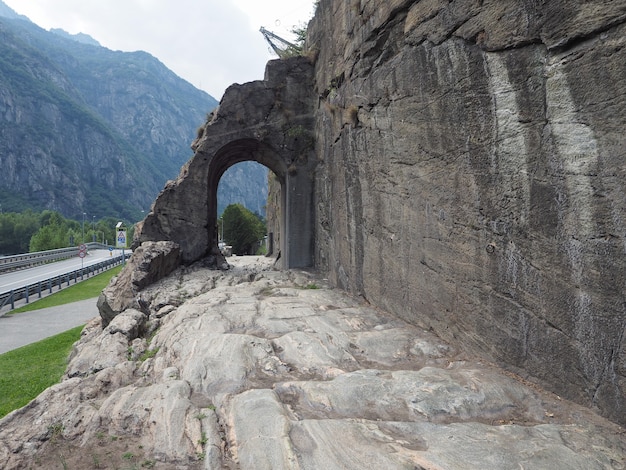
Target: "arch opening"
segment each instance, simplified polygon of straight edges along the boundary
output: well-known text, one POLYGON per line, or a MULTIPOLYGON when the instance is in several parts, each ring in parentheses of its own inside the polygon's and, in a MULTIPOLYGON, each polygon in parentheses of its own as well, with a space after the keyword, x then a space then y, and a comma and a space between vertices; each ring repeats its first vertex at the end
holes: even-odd
MULTIPOLYGON (((239 139, 226 144, 217 151, 211 160, 208 170, 208 187, 207 202, 209 235, 209 250, 211 254, 219 254, 218 209, 218 189, 221 178, 228 169, 239 163, 247 161, 253 161, 265 166, 274 175, 280 186, 280 196, 278 224, 273 230, 278 230, 280 234, 274 234, 270 237, 277 240, 277 244, 273 248, 274 257, 284 253, 289 249, 284 244, 287 229, 286 214, 286 181, 287 169, 284 160, 270 146, 255 139, 239 139)), ((289 266, 283 262, 280 266, 289 266)))

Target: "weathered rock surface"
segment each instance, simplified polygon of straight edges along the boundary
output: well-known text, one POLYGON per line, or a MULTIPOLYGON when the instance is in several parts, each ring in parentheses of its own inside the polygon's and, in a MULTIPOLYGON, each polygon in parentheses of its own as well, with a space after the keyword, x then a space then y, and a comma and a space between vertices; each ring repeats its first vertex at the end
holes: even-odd
POLYGON ((102 292, 98 299, 97 305, 105 327, 121 312, 130 307, 142 308, 140 296, 140 292, 146 287, 165 277, 180 266, 181 260, 180 248, 176 243, 169 241, 159 241, 155 242, 146 242, 136 247, 127 264, 118 276, 114 278, 102 292))
POLYGON ((182 268, 142 291, 145 311, 127 308, 103 328, 99 318, 88 324, 74 349, 65 380, 44 392, 30 404, 0 420, 0 459, 5 469, 42 468, 94 469, 133 468, 182 469, 464 469, 626 469, 626 438, 623 429, 581 407, 542 390, 490 364, 478 360, 422 330, 327 285, 326 281, 302 272, 280 272, 269 269, 272 260, 261 258, 233 258, 233 269, 221 273, 198 265, 182 268))
MULTIPOLYGON (((176 180, 167 184, 138 231, 136 242, 173 241, 181 247, 181 261, 188 264, 203 258, 214 265, 224 264, 217 246, 217 185, 224 172, 238 161, 253 160, 265 165, 277 175, 269 207, 281 211, 268 217, 284 267, 314 267, 327 275, 330 283, 462 346, 626 425, 626 210, 626 139, 624 131, 626 108, 626 0, 350 0, 321 0, 307 33, 307 56, 269 62, 264 80, 230 87, 192 146, 195 152, 176 180)), ((284 340, 286 349, 296 347, 298 335, 284 340)))
POLYGON ((615 421, 626 424, 626 148, 626 0, 553 0, 546 2, 519 0, 443 0, 343 1, 321 0, 308 32, 309 47, 318 51, 315 85, 319 99, 316 121, 316 150, 319 163, 316 174, 316 265, 334 284, 362 296, 374 304, 509 367, 567 397, 596 408, 615 421))

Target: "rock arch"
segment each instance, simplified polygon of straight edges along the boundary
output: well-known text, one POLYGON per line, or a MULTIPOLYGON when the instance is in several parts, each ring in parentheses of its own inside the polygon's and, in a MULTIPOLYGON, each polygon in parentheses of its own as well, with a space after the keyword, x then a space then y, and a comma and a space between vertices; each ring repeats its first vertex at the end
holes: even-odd
MULTIPOLYGON (((207 182, 208 192, 208 219, 217 221, 218 209, 217 189, 220 181, 225 172, 232 166, 245 161, 254 161, 263 165, 274 173, 280 185, 280 208, 278 232, 283 234, 287 229, 288 225, 285 219, 287 170, 285 162, 277 152, 266 143, 253 139, 242 139, 230 142, 216 152, 209 166, 207 182)), ((213 232, 209 232, 209 247, 215 246, 218 241, 212 237, 213 232)), ((289 253, 289 250, 279 245, 275 252, 282 253, 289 253)), ((219 238, 216 232, 215 237, 219 238)))
POLYGON ((298 58, 268 62, 264 80, 228 87, 218 108, 207 117, 207 121, 192 145, 195 155, 183 167, 177 179, 168 183, 155 201, 150 212, 137 229, 134 242, 135 247, 147 242, 166 241, 174 242, 180 248, 180 261, 187 264, 203 259, 219 268, 226 264, 217 247, 217 189, 220 178, 229 167, 237 163, 250 160, 263 164, 276 175, 281 185, 281 266, 288 268, 314 266, 314 177, 315 165, 313 127, 312 66, 306 58, 298 58))

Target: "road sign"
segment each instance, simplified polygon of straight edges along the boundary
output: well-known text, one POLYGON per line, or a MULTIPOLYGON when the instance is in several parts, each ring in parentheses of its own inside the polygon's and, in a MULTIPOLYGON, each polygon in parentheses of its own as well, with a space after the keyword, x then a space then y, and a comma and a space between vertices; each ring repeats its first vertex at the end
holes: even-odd
POLYGON ((126 231, 124 230, 118 230, 116 240, 116 247, 119 248, 126 248, 127 246, 127 242, 126 231))
POLYGON ((85 244, 81 244, 80 246, 79 244, 79 251, 78 255, 81 259, 81 268, 82 268, 84 261, 85 256, 86 258, 87 252, 87 247, 85 244))
POLYGON ((87 247, 85 244, 81 244, 80 246, 79 244, 79 251, 78 256, 82 259, 86 256, 87 252, 87 247))

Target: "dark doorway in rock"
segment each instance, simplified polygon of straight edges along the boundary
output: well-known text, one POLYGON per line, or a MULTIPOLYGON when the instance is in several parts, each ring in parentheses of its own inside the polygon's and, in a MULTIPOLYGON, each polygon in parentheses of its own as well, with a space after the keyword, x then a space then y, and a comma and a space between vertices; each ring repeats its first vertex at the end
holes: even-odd
POLYGON ((315 187, 317 163, 314 113, 316 101, 314 94, 313 66, 307 57, 295 57, 288 60, 268 62, 265 80, 229 87, 216 110, 207 116, 207 120, 191 146, 195 154, 182 168, 177 178, 167 182, 140 227, 133 245, 138 246, 146 242, 166 241, 175 243, 180 251, 180 263, 190 264, 201 260, 207 267, 226 268, 225 259, 219 251, 217 223, 218 209, 218 184, 226 170, 237 163, 251 161, 260 163, 272 171, 280 187, 280 242, 276 252, 280 254, 281 267, 292 268, 314 267, 315 241, 315 187))
POLYGON ((238 163, 246 161, 255 161, 267 167, 275 176, 275 183, 280 186, 280 196, 276 197, 279 214, 274 230, 279 236, 274 235, 274 250, 281 267, 291 268, 312 267, 314 251, 314 175, 310 168, 305 165, 300 166, 293 164, 298 155, 280 153, 265 142, 249 138, 245 138, 232 141, 222 146, 210 159, 208 170, 207 219, 209 231, 208 242, 209 252, 219 256, 217 222, 218 213, 217 192, 220 179, 229 168, 238 163))

